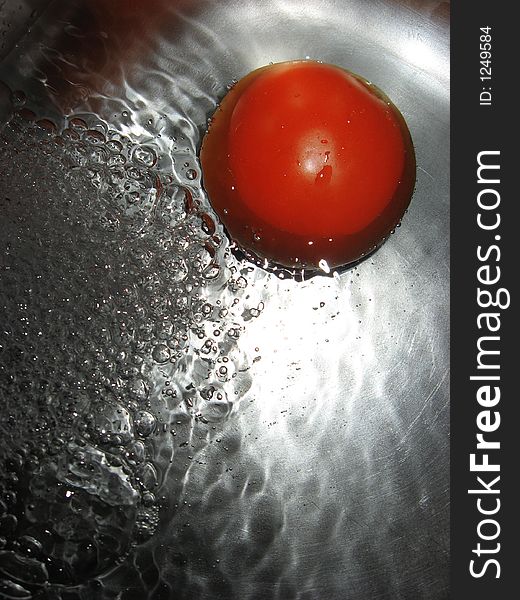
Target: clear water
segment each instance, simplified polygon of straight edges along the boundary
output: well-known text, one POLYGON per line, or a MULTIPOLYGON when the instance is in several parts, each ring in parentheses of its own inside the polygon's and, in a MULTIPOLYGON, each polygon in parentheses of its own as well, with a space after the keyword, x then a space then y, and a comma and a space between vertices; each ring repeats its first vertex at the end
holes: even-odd
MULTIPOLYGON (((160 0, 127 3, 123 12, 113 0, 0 2, 0 81, 0 124, 0 598, 51 600, 280 600, 405 598, 443 600, 447 587, 447 260, 442 234, 447 228, 447 165, 425 160, 426 150, 446 159, 447 121, 428 107, 446 105, 446 85, 363 37, 379 30, 364 26, 368 3, 317 2, 303 11, 298 2, 203 2, 160 0), (426 175, 420 170, 416 196, 399 232, 374 255, 352 271, 302 282, 275 276, 234 255, 202 192, 197 151, 207 120, 230 83, 259 65, 307 56, 349 67, 381 85, 406 113, 426 175), (32 4, 38 7, 27 30, 11 27, 13 14, 32 4)), ((384 17, 384 31, 398 21, 384 17)))

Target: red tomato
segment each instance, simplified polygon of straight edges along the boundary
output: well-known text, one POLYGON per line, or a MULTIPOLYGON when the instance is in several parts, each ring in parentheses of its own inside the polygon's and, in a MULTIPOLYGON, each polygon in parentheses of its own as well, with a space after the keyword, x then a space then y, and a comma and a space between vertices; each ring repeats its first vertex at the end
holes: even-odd
POLYGON ((204 185, 211 203, 232 239, 248 252, 284 266, 312 269, 326 263, 330 268, 354 262, 375 249, 398 224, 410 201, 415 182, 415 157, 409 132, 400 113, 380 91, 362 79, 338 67, 310 61, 295 61, 266 66, 254 71, 238 82, 225 97, 215 114, 203 142, 200 154, 204 185))

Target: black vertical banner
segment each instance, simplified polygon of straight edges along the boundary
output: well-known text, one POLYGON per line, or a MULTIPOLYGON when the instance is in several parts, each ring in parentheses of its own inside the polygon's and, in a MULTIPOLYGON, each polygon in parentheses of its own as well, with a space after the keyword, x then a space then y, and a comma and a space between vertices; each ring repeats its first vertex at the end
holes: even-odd
POLYGON ((452 597, 456 599, 491 600, 510 598, 520 572, 517 565, 518 512, 520 504, 517 486, 520 433, 518 429, 518 405, 520 401, 516 379, 520 374, 517 340, 519 335, 517 281, 519 277, 520 235, 516 219, 520 202, 516 181, 520 173, 518 159, 520 152, 515 143, 519 136, 517 78, 517 45, 520 35, 513 9, 514 3, 475 0, 471 2, 456 0, 452 3, 451 47, 451 166, 452 346, 452 446, 451 451, 452 485, 451 519, 452 535, 452 597))

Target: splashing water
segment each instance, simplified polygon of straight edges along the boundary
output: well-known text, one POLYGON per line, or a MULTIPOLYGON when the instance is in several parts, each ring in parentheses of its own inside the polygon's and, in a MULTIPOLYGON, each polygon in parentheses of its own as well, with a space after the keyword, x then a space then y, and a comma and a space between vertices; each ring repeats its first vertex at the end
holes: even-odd
POLYGON ((58 135, 45 121, 35 124, 17 115, 6 126, 0 136, 1 240, 0 394, 2 399, 0 460, 6 467, 0 475, 0 572, 12 586, 32 592, 49 585, 74 586, 103 574, 154 533, 160 509, 156 499, 174 455, 184 446, 191 456, 210 438, 212 425, 225 419, 250 388, 249 359, 237 345, 245 322, 244 295, 252 293, 244 272, 231 256, 221 228, 204 209, 203 203, 159 165, 166 162, 158 147, 135 144, 90 115, 72 116, 58 135))

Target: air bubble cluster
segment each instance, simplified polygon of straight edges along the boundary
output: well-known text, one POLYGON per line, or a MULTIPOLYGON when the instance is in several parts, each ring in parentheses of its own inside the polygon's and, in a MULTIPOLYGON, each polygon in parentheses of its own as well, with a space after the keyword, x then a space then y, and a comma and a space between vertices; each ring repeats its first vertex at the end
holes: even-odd
POLYGON ((158 498, 167 468, 195 426, 209 428, 229 415, 250 386, 247 357, 237 344, 248 313, 243 304, 248 281, 228 249, 223 232, 199 199, 166 171, 159 147, 134 143, 90 115, 70 117, 63 128, 42 126, 16 115, 0 133, 0 581, 7 596, 25 598, 57 586, 77 586, 102 575, 155 533, 159 516, 158 498))

